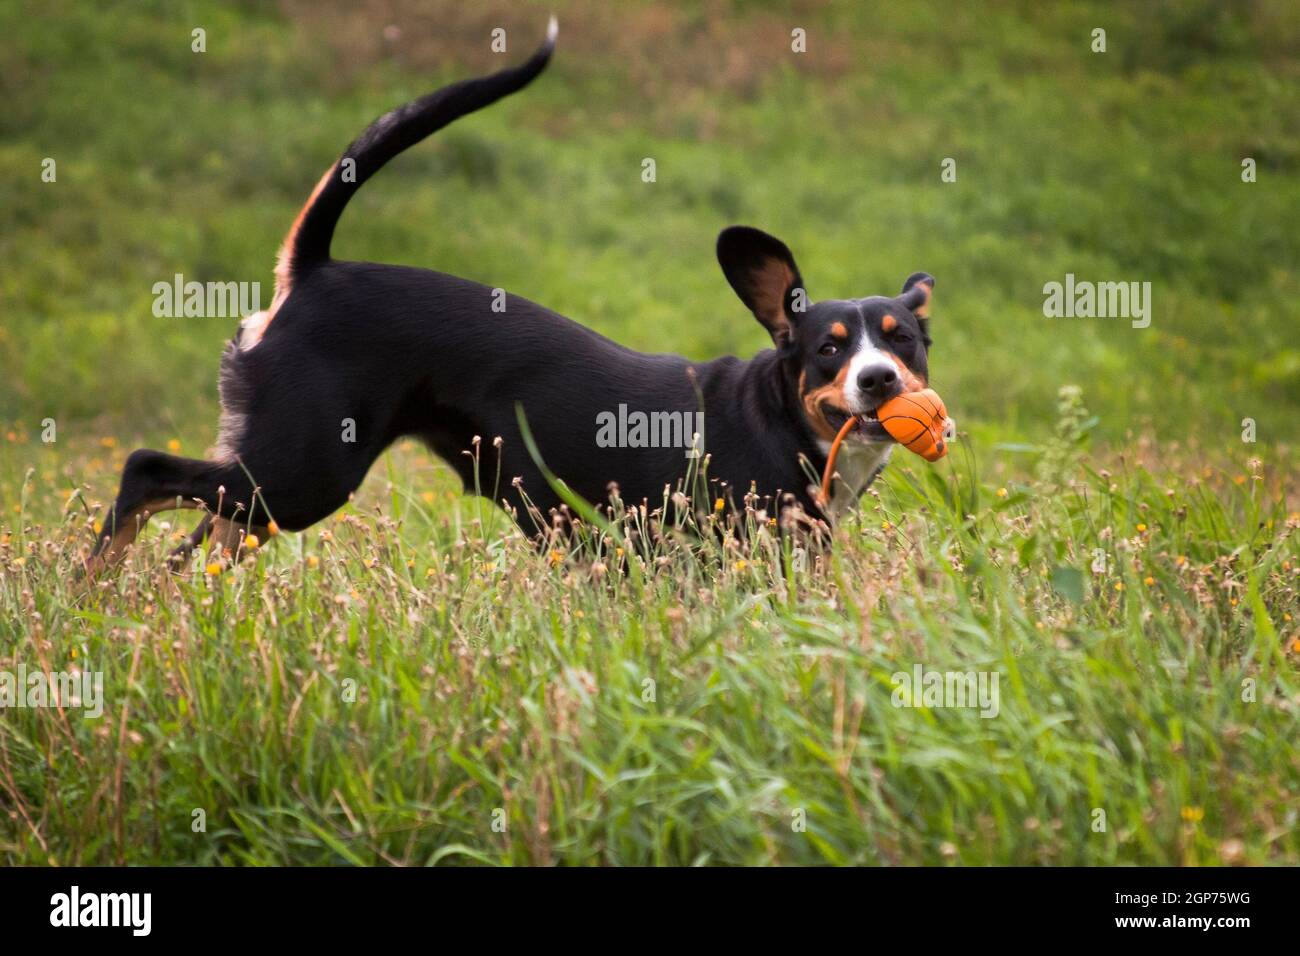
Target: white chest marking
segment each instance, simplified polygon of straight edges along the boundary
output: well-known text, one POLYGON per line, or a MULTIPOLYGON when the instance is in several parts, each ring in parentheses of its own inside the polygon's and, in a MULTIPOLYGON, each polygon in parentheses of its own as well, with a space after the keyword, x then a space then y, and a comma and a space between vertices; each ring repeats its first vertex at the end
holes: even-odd
MULTIPOLYGON (((828 510, 832 517, 840 517, 856 506, 860 497, 870 483, 872 478, 887 462, 895 446, 892 442, 883 442, 866 445, 856 443, 851 439, 842 444, 836 462, 835 472, 838 477, 832 482, 832 499, 828 510)), ((829 454, 830 442, 818 441, 824 454, 829 454)))

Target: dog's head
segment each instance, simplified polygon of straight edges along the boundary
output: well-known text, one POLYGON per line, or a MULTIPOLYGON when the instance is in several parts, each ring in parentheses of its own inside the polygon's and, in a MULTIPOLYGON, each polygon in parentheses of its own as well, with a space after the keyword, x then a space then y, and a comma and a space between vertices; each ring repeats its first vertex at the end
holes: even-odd
MULTIPOLYGON (((929 308, 934 279, 926 273, 915 273, 906 280, 899 296, 811 302, 791 253, 780 240, 752 227, 734 226, 721 232, 716 250, 723 270, 733 289, 770 334, 797 390, 799 402, 811 431, 821 440, 831 441, 850 416, 874 417, 876 407, 903 392, 920 390, 928 385, 929 308)), ((892 441, 881 425, 868 421, 851 432, 855 439, 868 443, 892 441)))

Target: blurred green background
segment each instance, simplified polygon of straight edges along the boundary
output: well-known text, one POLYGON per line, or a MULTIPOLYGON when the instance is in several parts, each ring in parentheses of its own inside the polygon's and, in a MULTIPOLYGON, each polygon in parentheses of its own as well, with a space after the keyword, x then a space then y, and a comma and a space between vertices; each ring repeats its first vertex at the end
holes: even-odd
POLYGON ((773 231, 793 248, 813 298, 890 294, 917 269, 937 276, 932 380, 964 427, 988 440, 1037 439, 1052 426, 1058 386, 1079 383, 1104 439, 1117 444, 1136 434, 1239 449, 1241 418, 1255 418, 1261 442, 1291 443, 1300 431, 1300 240, 1300 6, 1293 2, 991 3, 546 2, 139 2, 118 4, 0 0, 0 423, 31 436, 48 415, 65 428, 210 439, 215 427, 217 358, 235 320, 153 317, 151 285, 179 273, 198 281, 258 281, 269 304, 275 249, 321 172, 378 113, 453 79, 520 60, 538 43, 551 9, 560 15, 559 52, 549 72, 527 92, 463 121, 395 161, 353 202, 336 236, 335 255, 447 270, 534 299, 635 348, 705 357, 763 349, 767 339, 727 288, 711 252, 718 229, 739 221, 773 231), (1042 286, 1067 274, 1098 281, 1151 281, 1154 299, 1151 328, 1135 331, 1125 319, 1045 319, 1042 286), (490 31, 507 29, 507 56, 490 52, 490 31), (956 159, 958 181, 941 183, 940 162, 956 159), (57 183, 40 181, 44 157, 57 160, 57 183), (641 181, 642 158, 656 159, 658 182, 641 181), (793 28, 807 30, 807 53, 791 52, 793 28), (1244 157, 1257 161, 1258 182, 1241 182, 1244 157), (1092 53, 1092 30, 1106 29, 1107 52, 1092 53), (194 28, 206 30, 206 53, 191 52, 194 28))

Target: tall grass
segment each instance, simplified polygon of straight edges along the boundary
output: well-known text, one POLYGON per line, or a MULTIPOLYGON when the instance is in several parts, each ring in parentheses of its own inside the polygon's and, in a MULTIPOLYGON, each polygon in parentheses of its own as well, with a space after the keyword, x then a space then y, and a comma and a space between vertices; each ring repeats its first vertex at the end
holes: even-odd
MULTIPOLYGON (((1103 471, 1071 449, 1057 447, 1050 474, 998 488, 982 482, 963 453, 938 468, 904 462, 825 549, 777 534, 766 514, 702 509, 692 530, 629 507, 605 529, 538 551, 487 504, 458 506, 449 490, 420 491, 430 465, 414 448, 399 449, 355 505, 320 530, 194 560, 179 576, 160 570, 176 526, 146 537, 120 576, 88 586, 71 575, 88 520, 74 502, 62 523, 19 517, 0 547, 0 630, 7 664, 104 672, 106 716, 89 721, 72 708, 8 710, 0 726, 0 853, 8 862, 377 863, 1297 863, 1297 725, 1296 536, 1300 516, 1283 511, 1275 474, 1148 470, 1139 458, 1103 471), (996 717, 973 708, 899 707, 892 676, 925 670, 997 673, 1001 695, 996 717), (744 541, 715 531, 739 520, 751 529, 744 541)), ((25 508, 59 495, 34 474, 25 485, 25 508)))
MULTIPOLYGON (((833 4, 555 4, 146 2, 113 8, 58 0, 0 4, 0 160, 0 383, 0 667, 103 672, 106 713, 91 721, 73 707, 0 710, 0 861, 7 863, 1298 863, 1297 490, 1300 352, 1295 345, 1300 178, 1297 13, 1293 3, 833 4), (767 344, 710 260, 718 228, 751 221, 788 241, 815 298, 889 293, 920 268, 937 276, 932 379, 967 434, 938 467, 901 455, 828 547, 780 534, 768 515, 698 500, 685 528, 633 509, 538 551, 487 500, 462 497, 449 471, 407 442, 384 456, 351 506, 324 525, 162 571, 181 518, 156 518, 119 575, 87 584, 73 575, 128 450, 143 445, 199 457, 214 436, 216 358, 235 321, 154 318, 150 291, 157 280, 269 281, 273 251, 320 172, 374 115, 448 80, 494 67, 487 30, 507 25, 514 55, 531 45, 552 5, 561 15, 560 49, 550 71, 521 97, 469 118, 398 160, 360 194, 339 229, 339 256, 434 267, 525 294, 637 349, 748 355, 767 344), (1064 277, 1153 282, 1153 324, 1043 318, 1042 285, 1064 277), (998 716, 963 707, 896 706, 895 674, 927 670, 998 674, 998 716), (808 55, 787 53, 792 25, 808 29, 808 55), (208 53, 190 52, 193 27, 208 29, 208 53), (1095 27, 1107 28, 1110 53, 1090 52, 1095 27), (39 181, 45 157, 58 161, 57 183, 39 181), (657 159, 658 182, 641 182, 644 157, 657 159), (1240 181, 1244 157, 1257 160, 1258 182, 1240 181), (1253 418, 1259 443, 1242 443, 1242 419, 1253 418)), ((484 435, 482 486, 497 482, 484 435)))

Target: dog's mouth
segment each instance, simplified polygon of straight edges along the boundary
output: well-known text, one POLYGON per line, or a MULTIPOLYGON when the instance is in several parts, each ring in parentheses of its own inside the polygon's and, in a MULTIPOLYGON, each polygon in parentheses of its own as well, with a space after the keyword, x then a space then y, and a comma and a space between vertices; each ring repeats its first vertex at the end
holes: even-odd
POLYGON ((860 415, 854 415, 845 410, 829 404, 822 404, 822 413, 827 423, 837 434, 852 417, 856 423, 845 438, 868 444, 894 441, 879 421, 874 409, 860 415))

